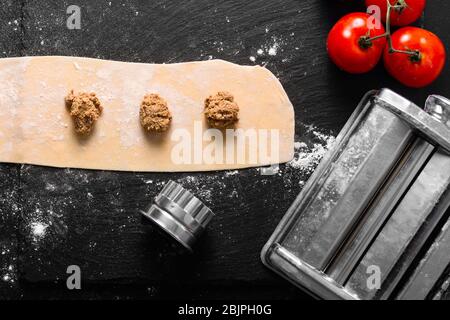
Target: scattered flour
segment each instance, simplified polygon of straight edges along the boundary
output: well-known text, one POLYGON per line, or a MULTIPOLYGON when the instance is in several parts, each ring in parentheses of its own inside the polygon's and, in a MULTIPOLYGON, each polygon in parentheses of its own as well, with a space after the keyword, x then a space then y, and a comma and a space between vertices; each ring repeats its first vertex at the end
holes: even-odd
POLYGON ((9 265, 4 272, 5 272, 2 276, 1 280, 7 283, 13 284, 15 281, 17 276, 16 276, 15 272, 14 268, 15 269, 13 265, 9 265))
POLYGON ((274 56, 277 55, 277 52, 279 48, 279 44, 278 43, 274 43, 268 50, 269 51, 267 51, 270 56, 274 56))
POLYGON ((45 236, 48 225, 41 222, 34 222, 30 224, 32 234, 34 241, 37 241, 41 239, 45 236))
MULTIPOLYGON (((265 66, 272 60, 277 56, 277 61, 284 63, 290 62, 294 56, 293 52, 292 47, 299 48, 292 45, 292 42, 295 41, 295 33, 292 33, 288 36, 272 35, 261 44, 259 48, 252 52, 256 53, 248 58, 253 62, 259 60, 262 65, 265 66)), ((266 29, 266 35, 270 31, 267 27, 266 29)))
POLYGON ((328 150, 333 147, 335 141, 335 137, 331 135, 327 135, 323 133, 313 130, 312 135, 320 141, 318 143, 314 143, 310 146, 303 142, 296 142, 294 145, 295 150, 295 154, 294 159, 287 164, 292 168, 302 170, 306 172, 312 172, 320 162, 328 150))
POLYGON ((17 275, 16 268, 17 257, 13 248, 15 244, 4 242, 0 242, 0 290, 2 286, 2 282, 9 286, 13 286, 17 279, 17 275))
POLYGON ((234 176, 240 173, 239 172, 238 170, 232 170, 234 171, 229 171, 225 172, 225 176, 227 177, 234 176))

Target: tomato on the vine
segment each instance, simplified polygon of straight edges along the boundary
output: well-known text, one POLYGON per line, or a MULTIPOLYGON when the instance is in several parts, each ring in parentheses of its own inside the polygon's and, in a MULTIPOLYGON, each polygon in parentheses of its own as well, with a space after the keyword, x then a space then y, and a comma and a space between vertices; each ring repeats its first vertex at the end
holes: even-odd
MULTIPOLYGON (((426 5, 426 0, 389 0, 391 5, 399 6, 399 8, 394 8, 391 13, 391 25, 398 26, 405 26, 410 24, 414 22, 419 19, 423 12, 426 5)), ((374 5, 378 6, 381 10, 381 18, 383 22, 386 22, 387 10, 387 0, 366 0, 366 6, 368 7, 374 5)))
POLYGON ((386 45, 386 39, 383 37, 369 41, 366 40, 373 37, 381 36, 386 32, 381 23, 373 23, 373 17, 365 13, 351 13, 340 19, 334 26, 328 35, 327 44, 328 53, 333 62, 340 68, 345 71, 351 73, 364 73, 373 69, 379 61, 386 45))
POLYGON ((397 50, 409 51, 417 53, 412 55, 399 52, 392 53, 387 46, 384 53, 384 63, 387 71, 404 85, 417 88, 426 86, 433 82, 440 74, 444 67, 446 59, 445 47, 439 38, 434 34, 426 30, 415 27, 405 27, 396 31, 392 36, 392 46, 397 50))

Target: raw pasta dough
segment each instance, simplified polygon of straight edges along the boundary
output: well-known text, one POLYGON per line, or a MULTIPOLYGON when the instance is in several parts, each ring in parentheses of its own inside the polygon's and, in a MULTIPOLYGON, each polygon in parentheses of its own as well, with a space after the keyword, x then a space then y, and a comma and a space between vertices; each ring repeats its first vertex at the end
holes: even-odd
POLYGON ((280 83, 270 71, 261 67, 241 66, 219 60, 173 64, 140 64, 71 57, 24 57, 0 59, 0 162, 23 163, 59 167, 129 171, 168 172, 181 171, 208 171, 260 166, 290 161, 293 157, 294 131, 294 109, 280 83), (278 161, 259 158, 257 163, 212 163, 198 160, 182 164, 173 161, 172 150, 181 141, 172 139, 175 130, 182 129, 191 134, 194 142, 195 126, 202 125, 203 130, 208 129, 203 112, 205 98, 220 91, 230 91, 240 107, 239 121, 235 128, 261 130, 275 129, 279 131, 279 150, 278 161), (105 109, 89 138, 80 138, 74 131, 73 124, 64 103, 64 98, 72 89, 78 92, 95 92, 105 109), (169 131, 162 135, 151 136, 143 130, 139 122, 139 107, 144 96, 149 93, 157 93, 166 100, 173 117, 169 131))

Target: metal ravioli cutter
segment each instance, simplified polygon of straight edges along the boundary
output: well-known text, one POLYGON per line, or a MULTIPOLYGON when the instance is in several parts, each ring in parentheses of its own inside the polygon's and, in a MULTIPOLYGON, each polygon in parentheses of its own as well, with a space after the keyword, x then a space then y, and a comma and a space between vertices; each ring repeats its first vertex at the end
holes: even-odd
POLYGON ((155 199, 153 204, 145 211, 140 211, 144 216, 158 226, 189 251, 193 251, 193 246, 214 216, 213 212, 197 198, 191 193, 180 185, 170 180, 164 187, 160 193, 155 199))
POLYGON ((450 100, 439 96, 430 96, 427 101, 425 111, 399 95, 386 89, 366 95, 341 132, 332 151, 325 157, 287 213, 262 251, 262 261, 270 268, 316 297, 327 299, 436 299, 449 283, 450 259, 450 187, 450 100))

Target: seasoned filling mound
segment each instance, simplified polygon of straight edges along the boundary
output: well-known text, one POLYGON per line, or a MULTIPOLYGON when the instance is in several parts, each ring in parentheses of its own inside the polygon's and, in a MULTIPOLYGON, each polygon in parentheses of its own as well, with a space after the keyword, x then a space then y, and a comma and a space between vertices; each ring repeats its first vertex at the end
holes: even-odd
POLYGON ((239 107, 235 101, 233 95, 227 92, 219 92, 215 95, 212 95, 205 100, 205 116, 207 121, 210 126, 214 128, 221 129, 231 127, 239 120, 238 113, 239 115, 239 107))
POLYGON ((103 108, 100 102, 95 93, 83 93, 75 94, 73 90, 72 90, 65 99, 66 105, 74 122, 75 131, 81 135, 88 135, 92 130, 96 122, 102 113, 103 108))
POLYGON ((147 94, 141 104, 140 111, 140 121, 143 128, 149 132, 159 133, 167 131, 169 129, 172 117, 167 105, 167 102, 157 94, 147 94))

